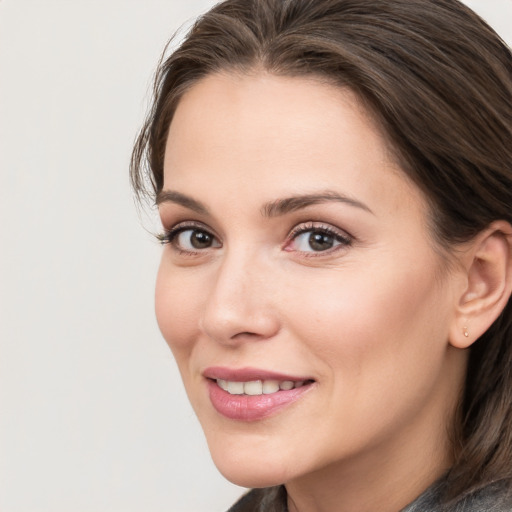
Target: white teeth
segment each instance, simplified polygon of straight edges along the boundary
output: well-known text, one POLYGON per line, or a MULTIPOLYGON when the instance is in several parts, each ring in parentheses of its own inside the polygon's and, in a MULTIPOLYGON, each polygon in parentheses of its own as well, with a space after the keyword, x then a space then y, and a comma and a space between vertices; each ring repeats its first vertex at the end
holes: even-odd
POLYGON ((227 392, 234 395, 239 395, 244 394, 244 383, 242 382, 228 381, 227 384, 227 392))
POLYGON ((276 380, 264 380, 263 383, 262 388, 263 394, 271 394, 276 392, 279 391, 279 382, 276 380))
POLYGON ((244 395, 256 396, 264 394, 270 394, 275 393, 281 390, 285 391, 300 387, 304 385, 305 381, 288 381, 266 380, 263 381, 259 380, 245 382, 229 381, 221 379, 217 379, 217 383, 220 388, 232 395, 244 395))
POLYGON ((262 381, 257 380, 259 381, 252 381, 244 383, 244 393, 247 395, 260 395, 263 393, 262 388, 262 381))
POLYGON ((292 381, 282 381, 279 386, 281 390, 290 390, 294 388, 294 382, 292 381))
POLYGON ((220 379, 219 380, 218 378, 217 383, 223 390, 227 391, 228 389, 228 385, 227 381, 220 379))

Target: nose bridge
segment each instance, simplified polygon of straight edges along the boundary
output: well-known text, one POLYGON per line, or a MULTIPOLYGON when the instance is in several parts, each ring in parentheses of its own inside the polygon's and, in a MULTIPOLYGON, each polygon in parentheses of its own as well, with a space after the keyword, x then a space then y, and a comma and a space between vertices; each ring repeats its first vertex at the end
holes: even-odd
POLYGON ((243 338, 264 339, 272 336, 279 329, 276 312, 272 306, 272 292, 270 284, 271 272, 269 266, 259 254, 248 247, 227 250, 216 271, 216 275, 211 288, 205 302, 201 325, 202 330, 211 338, 219 342, 230 343, 243 338))

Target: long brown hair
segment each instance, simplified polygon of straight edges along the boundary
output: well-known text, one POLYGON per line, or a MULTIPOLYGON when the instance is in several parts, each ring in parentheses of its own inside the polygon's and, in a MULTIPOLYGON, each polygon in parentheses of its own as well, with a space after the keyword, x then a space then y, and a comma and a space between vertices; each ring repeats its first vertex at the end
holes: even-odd
MULTIPOLYGON (((431 223, 436 245, 447 249, 458 243, 469 240, 496 219, 512 220, 512 54, 503 41, 483 20, 457 0, 228 0, 216 6, 197 21, 180 47, 160 63, 156 79, 154 104, 134 148, 131 165, 131 180, 138 195, 153 198, 163 187, 163 159, 168 130, 176 107, 184 92, 205 75, 221 71, 250 72, 257 67, 278 75, 294 76, 312 75, 355 91, 384 130, 404 171, 424 193, 431 205, 431 223)), ((455 444, 456 460, 446 480, 447 498, 453 498, 499 480, 512 484, 512 306, 511 301, 494 324, 471 348, 464 398, 461 404, 455 444)))

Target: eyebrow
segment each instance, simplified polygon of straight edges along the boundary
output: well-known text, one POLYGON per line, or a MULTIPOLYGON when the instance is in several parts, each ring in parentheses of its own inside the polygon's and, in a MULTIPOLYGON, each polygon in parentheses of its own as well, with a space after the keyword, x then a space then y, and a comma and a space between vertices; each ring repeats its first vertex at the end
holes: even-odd
MULTIPOLYGON (((280 216, 317 204, 329 202, 340 202, 366 211, 373 214, 370 208, 362 202, 348 196, 332 191, 324 191, 319 193, 299 195, 289 197, 275 200, 264 204, 260 211, 264 217, 275 217, 280 216)), ((157 194, 155 203, 157 206, 163 203, 168 202, 177 204, 203 215, 209 215, 209 210, 205 205, 189 196, 176 191, 168 190, 163 190, 157 194)))
POLYGON ((157 194, 155 202, 156 206, 166 202, 169 202, 177 204, 194 211, 197 213, 205 215, 209 214, 208 208, 202 203, 186 195, 176 191, 168 190, 162 190, 157 194))
POLYGON ((274 217, 284 215, 307 207, 312 205, 329 202, 340 202, 355 207, 359 208, 373 214, 370 208, 363 203, 353 198, 338 193, 333 191, 325 191, 320 193, 300 195, 294 196, 287 198, 280 199, 270 202, 263 206, 262 210, 262 214, 267 217, 274 217))

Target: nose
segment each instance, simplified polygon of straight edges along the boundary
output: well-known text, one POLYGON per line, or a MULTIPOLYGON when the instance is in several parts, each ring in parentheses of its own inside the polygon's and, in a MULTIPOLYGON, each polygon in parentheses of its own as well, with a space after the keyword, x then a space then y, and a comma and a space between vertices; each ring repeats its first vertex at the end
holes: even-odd
POLYGON ((216 269, 207 292, 200 322, 200 329, 210 338, 220 343, 234 345, 247 341, 268 340, 281 330, 277 311, 273 304, 274 284, 269 266, 260 261, 252 255, 243 255, 234 252, 225 257, 216 269))

